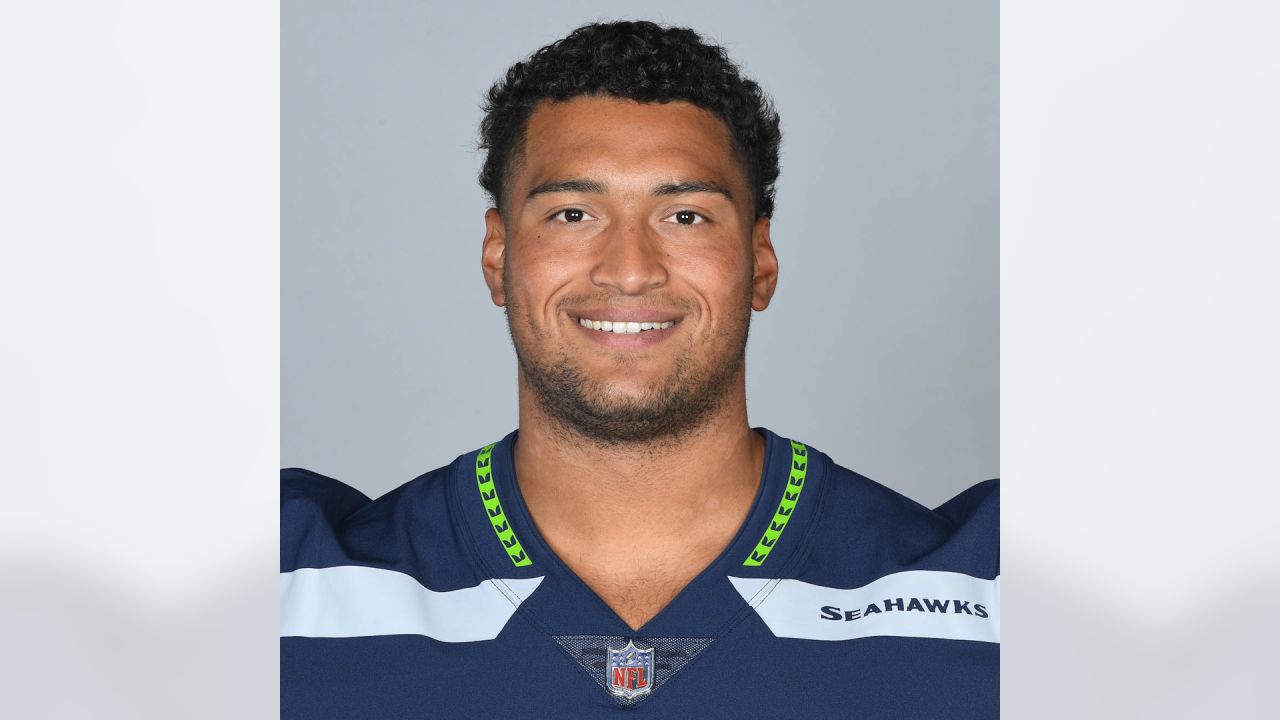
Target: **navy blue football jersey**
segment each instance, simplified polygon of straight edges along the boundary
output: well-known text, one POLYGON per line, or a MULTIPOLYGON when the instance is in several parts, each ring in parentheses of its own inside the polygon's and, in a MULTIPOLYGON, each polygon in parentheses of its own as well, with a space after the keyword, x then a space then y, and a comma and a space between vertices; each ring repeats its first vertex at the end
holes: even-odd
MULTIPOLYGON (((983 481, 933 511, 841 466, 813 448, 760 429, 767 442, 764 469, 756 500, 737 535, 720 555, 644 626, 634 631, 558 559, 539 535, 525 507, 512 465, 513 434, 372 500, 346 485, 307 470, 287 469, 282 476, 281 697, 283 718, 582 718, 634 716, 678 718, 994 718, 998 717, 999 592, 997 480, 983 481)), ((644 518, 619 516, 618 527, 644 534, 644 518)))

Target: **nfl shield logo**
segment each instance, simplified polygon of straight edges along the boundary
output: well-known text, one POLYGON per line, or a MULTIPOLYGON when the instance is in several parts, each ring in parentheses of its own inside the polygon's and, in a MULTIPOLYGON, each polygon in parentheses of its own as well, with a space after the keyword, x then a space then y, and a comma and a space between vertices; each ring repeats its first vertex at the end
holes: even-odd
POLYGON ((623 649, 607 648, 607 658, 606 669, 609 692, 628 700, 635 699, 648 693, 652 690, 654 652, 652 648, 639 648, 630 640, 623 649))

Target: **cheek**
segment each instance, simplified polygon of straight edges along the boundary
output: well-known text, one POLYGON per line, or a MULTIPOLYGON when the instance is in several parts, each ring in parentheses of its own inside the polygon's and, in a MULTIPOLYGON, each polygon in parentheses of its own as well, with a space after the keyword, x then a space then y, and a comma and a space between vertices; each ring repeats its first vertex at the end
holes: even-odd
POLYGON ((505 267, 504 283, 509 304, 515 303, 522 315, 533 316, 541 313, 554 314, 555 300, 582 272, 578 266, 582 263, 572 253, 558 252, 539 243, 539 237, 535 236, 517 251, 511 254, 505 267))
POLYGON ((681 277, 698 296, 704 312, 710 313, 713 322, 723 322, 726 317, 736 317, 744 311, 749 311, 749 300, 751 288, 752 260, 743 253, 703 252, 683 258, 681 277))

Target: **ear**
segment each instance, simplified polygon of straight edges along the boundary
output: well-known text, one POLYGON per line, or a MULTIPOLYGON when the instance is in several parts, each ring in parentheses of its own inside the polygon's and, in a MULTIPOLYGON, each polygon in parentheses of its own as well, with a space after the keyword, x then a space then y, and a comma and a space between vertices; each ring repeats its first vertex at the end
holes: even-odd
POLYGON ((752 308, 757 311, 764 311, 770 303, 777 286, 779 270, 779 263, 770 239, 770 220, 766 217, 759 217, 755 222, 752 233, 752 245, 754 256, 754 270, 752 284, 752 308))
POLYGON ((486 231, 482 246, 482 269, 486 283, 490 290, 492 302, 501 308, 506 305, 503 272, 505 257, 506 229, 501 214, 496 208, 489 208, 485 215, 486 231))

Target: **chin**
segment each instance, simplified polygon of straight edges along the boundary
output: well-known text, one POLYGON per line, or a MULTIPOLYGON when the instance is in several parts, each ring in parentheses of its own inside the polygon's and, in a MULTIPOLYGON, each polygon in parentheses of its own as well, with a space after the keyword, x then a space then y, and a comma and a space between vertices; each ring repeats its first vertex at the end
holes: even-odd
POLYGON ((656 384, 643 384, 631 381, 618 382, 614 381, 606 381, 596 384, 596 391, 587 395, 588 401, 605 413, 632 408, 646 407, 657 404, 661 395, 656 384))

